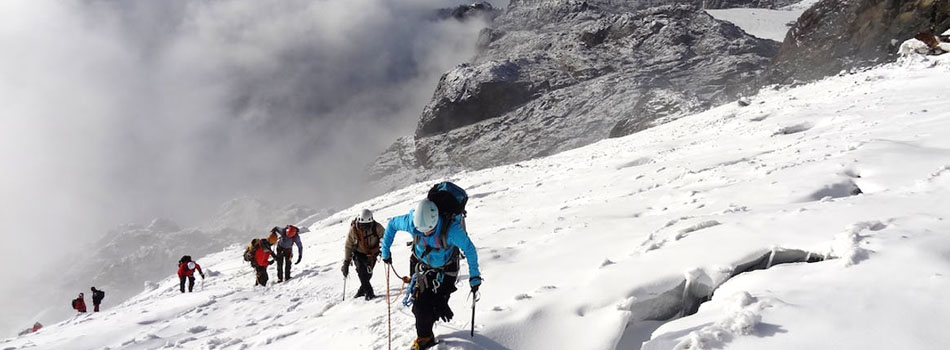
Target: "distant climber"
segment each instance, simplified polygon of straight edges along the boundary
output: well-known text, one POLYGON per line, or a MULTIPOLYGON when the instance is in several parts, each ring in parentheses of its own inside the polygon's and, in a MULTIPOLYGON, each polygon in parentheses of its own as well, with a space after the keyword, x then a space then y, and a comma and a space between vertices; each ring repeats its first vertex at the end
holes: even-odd
POLYGON ((94 312, 99 312, 100 310, 100 305, 102 301, 104 298, 105 294, 102 290, 98 290, 94 287, 91 287, 93 304, 94 304, 94 312))
POLYGON ((195 278, 194 277, 194 272, 196 269, 204 280, 205 277, 200 266, 192 260, 191 256, 185 255, 180 259, 179 263, 178 274, 180 281, 180 289, 181 293, 185 293, 185 283, 187 278, 188 284, 188 292, 193 292, 195 278))
POLYGON ((244 254, 244 259, 249 262, 256 272, 255 285, 267 286, 268 277, 267 267, 274 262, 269 258, 277 259, 277 256, 272 252, 271 247, 278 239, 276 234, 272 232, 268 238, 258 239, 253 239, 250 243, 244 254))
POLYGON ((86 305, 84 299, 84 295, 83 293, 79 293, 78 298, 72 300, 72 307, 76 310, 81 313, 85 313, 86 311, 86 305))
POLYGON ((382 225, 374 220, 372 211, 364 208, 359 215, 351 221, 344 248, 344 256, 343 265, 341 269, 345 278, 348 274, 351 262, 355 262, 357 272, 361 285, 355 296, 356 298, 363 297, 368 301, 376 297, 370 282, 380 249, 380 242, 385 231, 382 225))
POLYGON ((449 321, 454 315, 448 304, 450 295, 456 290, 455 284, 459 270, 459 248, 468 260, 470 288, 473 294, 477 292, 482 282, 478 266, 478 257, 477 252, 464 227, 464 205, 468 198, 464 191, 450 183, 440 183, 431 189, 427 199, 421 201, 408 214, 391 218, 388 223, 383 239, 381 250, 382 260, 387 264, 392 265, 391 248, 396 232, 403 231, 411 233, 413 237, 413 254, 410 258, 410 268, 413 273, 413 282, 409 287, 412 292, 412 311, 416 318, 415 323, 417 337, 412 346, 413 350, 427 349, 434 346, 437 342, 434 336, 433 327, 436 320, 449 321), (458 200, 454 207, 441 210, 434 200, 440 201, 446 196, 454 195, 458 200))
POLYGON ((276 257, 278 283, 291 279, 291 265, 293 254, 293 246, 296 245, 298 249, 298 256, 296 264, 299 264, 302 258, 302 242, 299 235, 300 229, 293 225, 287 225, 283 228, 275 227, 270 231, 272 235, 276 234, 280 236, 277 242, 276 257))
POLYGON ((36 332, 43 328, 43 326, 40 322, 36 322, 32 327, 24 329, 24 330, 17 334, 20 336, 36 332))

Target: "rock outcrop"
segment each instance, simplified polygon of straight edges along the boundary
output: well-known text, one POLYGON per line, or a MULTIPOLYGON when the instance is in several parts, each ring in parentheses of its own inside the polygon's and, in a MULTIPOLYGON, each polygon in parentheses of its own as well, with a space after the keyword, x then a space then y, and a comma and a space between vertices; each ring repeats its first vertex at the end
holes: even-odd
POLYGON ((804 13, 789 32, 767 75, 767 83, 785 84, 819 79, 842 71, 889 61, 894 59, 902 42, 921 32, 940 33, 950 27, 950 0, 822 0, 804 13))
POLYGON ((441 20, 452 18, 459 20, 466 20, 474 17, 483 16, 491 19, 497 16, 500 12, 500 10, 496 9, 490 2, 481 1, 466 5, 461 5, 454 8, 449 8, 438 10, 434 19, 441 20))
POLYGON ((746 91, 744 87, 764 70, 779 48, 775 42, 749 36, 732 24, 716 20, 701 10, 702 1, 645 0, 624 2, 595 1, 513 0, 505 13, 496 18, 493 26, 481 33, 480 41, 483 51, 469 64, 460 65, 443 76, 430 103, 425 107, 413 138, 400 139, 382 155, 369 170, 371 176, 387 187, 466 169, 478 169, 542 156, 585 145, 612 136, 622 136, 652 126, 658 119, 695 111, 732 100, 746 91))
POLYGON ((743 8, 765 8, 772 9, 784 7, 798 2, 798 0, 707 0, 702 2, 706 9, 712 9, 743 8))

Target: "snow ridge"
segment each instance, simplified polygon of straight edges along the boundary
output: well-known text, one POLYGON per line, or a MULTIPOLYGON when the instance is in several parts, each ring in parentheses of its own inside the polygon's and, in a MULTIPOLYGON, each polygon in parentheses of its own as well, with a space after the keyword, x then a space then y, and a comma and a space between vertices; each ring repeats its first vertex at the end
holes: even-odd
MULTIPOLYGON (((945 209, 950 206, 950 138, 950 102, 943 96, 950 73, 950 56, 905 61, 793 88, 776 88, 749 99, 747 106, 732 104, 680 119, 625 138, 607 140, 544 158, 449 177, 472 194, 467 222, 486 278, 477 310, 475 338, 468 337, 470 304, 462 283, 450 303, 457 317, 436 327, 441 349, 804 349, 817 348, 891 350, 895 341, 908 350, 950 348, 944 327, 950 322, 950 305, 943 296, 950 285, 950 222, 945 209), (813 194, 848 181, 862 193, 817 198, 813 194), (782 128, 807 123, 812 127, 793 133, 774 133, 782 128)), ((174 276, 158 282, 156 287, 100 314, 79 315, 30 335, 0 341, 2 349, 146 349, 169 348, 212 349, 386 349, 388 329, 384 297, 368 302, 344 296, 339 268, 347 223, 361 207, 374 208, 378 220, 406 213, 432 183, 417 183, 314 221, 303 238, 306 254, 290 282, 253 288, 253 271, 240 259, 240 245, 198 259, 210 275, 190 294, 179 294, 174 276)), ((415 337, 411 311, 394 304, 392 316, 393 346, 404 349, 415 337)), ((408 269, 407 235, 399 234, 393 251, 396 270, 408 269)), ((373 283, 378 294, 385 295, 385 271, 377 270, 373 283)), ((389 290, 394 298, 402 287, 392 279, 389 290)))

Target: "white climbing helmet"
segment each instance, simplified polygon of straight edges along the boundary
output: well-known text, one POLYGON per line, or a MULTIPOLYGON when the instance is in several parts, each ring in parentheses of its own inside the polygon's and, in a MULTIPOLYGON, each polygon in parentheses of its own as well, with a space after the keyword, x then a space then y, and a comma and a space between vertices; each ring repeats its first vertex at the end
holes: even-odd
POLYGON ((413 223, 416 229, 425 233, 433 230, 436 226, 438 222, 439 216, 438 208, 433 202, 427 199, 424 199, 417 204, 413 214, 413 223))
POLYGON ((193 262, 188 262, 187 264, 187 268, 190 270, 194 270, 195 268, 195 263, 193 262))
POLYGON ((362 210, 358 217, 357 218, 357 222, 360 223, 371 223, 374 221, 373 217, 373 213, 371 210, 367 209, 362 209, 362 210))

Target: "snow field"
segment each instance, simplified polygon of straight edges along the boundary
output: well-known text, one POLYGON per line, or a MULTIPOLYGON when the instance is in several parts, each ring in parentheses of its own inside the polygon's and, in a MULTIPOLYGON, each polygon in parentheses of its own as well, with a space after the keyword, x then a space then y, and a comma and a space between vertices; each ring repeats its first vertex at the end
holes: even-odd
MULTIPOLYGON (((476 338, 468 337, 470 315, 466 266, 451 304, 456 316, 450 323, 437 323, 438 349, 822 349, 950 349, 950 303, 942 298, 950 286, 950 211, 950 101, 945 98, 950 58, 910 58, 899 63, 798 87, 763 91, 747 108, 731 104, 631 135, 540 159, 460 175, 451 179, 466 188, 471 198, 467 226, 478 249, 484 282, 476 318, 476 338)), ((160 282, 157 287, 103 313, 82 315, 26 336, 0 341, 0 349, 387 349, 386 304, 382 297, 370 302, 350 299, 359 282, 351 275, 344 300, 339 269, 347 223, 363 206, 376 210, 377 221, 407 212, 432 183, 426 182, 389 193, 313 223, 304 236, 304 262, 294 267, 295 278, 282 284, 253 288, 253 270, 240 258, 245 242, 199 260, 210 277, 191 294, 179 294, 177 276, 160 282)), ((415 337, 412 314, 398 302, 393 304, 393 348, 406 349, 415 337)), ((408 269, 408 233, 399 233, 394 244, 394 262, 401 275, 408 269)), ((377 294, 384 295, 385 265, 379 263, 373 281, 377 294)))
POLYGON ((733 23, 747 33, 760 38, 783 42, 789 29, 807 9, 814 5, 819 0, 806 0, 778 9, 746 8, 716 9, 704 10, 716 19, 733 23))

